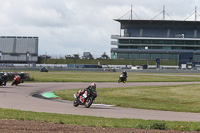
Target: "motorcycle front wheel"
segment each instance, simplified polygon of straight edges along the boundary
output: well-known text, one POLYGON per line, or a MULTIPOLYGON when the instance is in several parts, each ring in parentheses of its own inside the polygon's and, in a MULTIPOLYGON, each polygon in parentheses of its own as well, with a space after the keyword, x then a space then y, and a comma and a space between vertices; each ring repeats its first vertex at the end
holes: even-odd
POLYGON ((89 97, 86 99, 85 106, 87 108, 88 108, 92 105, 93 101, 93 97, 89 97))
POLYGON ((79 102, 77 98, 76 98, 73 103, 74 108, 75 107, 79 106, 79 102))
POLYGON ((119 84, 121 81, 121 79, 119 79, 118 82, 119 84))

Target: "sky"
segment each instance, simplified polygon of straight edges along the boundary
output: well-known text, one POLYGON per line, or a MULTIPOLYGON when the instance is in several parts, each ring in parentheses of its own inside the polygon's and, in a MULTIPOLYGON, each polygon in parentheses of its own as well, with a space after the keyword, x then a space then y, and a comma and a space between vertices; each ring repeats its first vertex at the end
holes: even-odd
MULTIPOLYGON (((118 19, 131 10, 131 6, 132 4, 133 15, 133 19, 150 20, 148 19, 161 20, 162 18, 162 14, 155 18, 163 9, 164 4, 165 6, 165 10, 168 15, 166 15, 166 19, 181 20, 195 20, 194 14, 195 10, 195 6, 197 6, 197 10, 200 14, 200 1, 198 0, 0 0, 0 36, 34 36, 39 37, 39 43, 38 54, 40 55, 44 54, 53 55, 68 55, 79 54, 81 58, 84 52, 90 52, 95 57, 100 57, 105 51, 108 56, 111 56, 110 49, 117 46, 111 45, 111 35, 120 35, 120 23, 113 20, 118 19), (192 14, 192 16, 188 18, 192 14)), ((122 19, 130 19, 130 14, 126 14, 122 19)), ((198 13, 197 20, 200 21, 200 17, 198 13)))

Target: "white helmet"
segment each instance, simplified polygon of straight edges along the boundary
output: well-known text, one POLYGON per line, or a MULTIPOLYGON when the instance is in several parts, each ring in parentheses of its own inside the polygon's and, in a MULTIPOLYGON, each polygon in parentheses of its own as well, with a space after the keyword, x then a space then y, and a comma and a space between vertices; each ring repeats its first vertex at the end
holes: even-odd
POLYGON ((96 89, 96 84, 94 83, 92 83, 91 86, 93 89, 96 89))

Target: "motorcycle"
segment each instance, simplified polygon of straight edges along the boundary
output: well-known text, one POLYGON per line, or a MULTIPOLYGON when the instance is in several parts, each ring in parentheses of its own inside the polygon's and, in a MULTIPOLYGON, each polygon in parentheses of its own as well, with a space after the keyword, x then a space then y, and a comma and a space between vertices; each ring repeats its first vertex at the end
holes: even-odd
POLYGON ((96 97, 96 92, 93 92, 92 90, 88 90, 83 93, 85 94, 83 94, 79 96, 78 97, 75 93, 74 95, 75 99, 73 103, 74 108, 75 107, 78 107, 80 105, 85 105, 86 108, 89 108, 92 104, 96 97))
POLYGON ((123 82, 124 84, 127 80, 127 77, 129 76, 124 76, 121 74, 119 78, 118 83, 123 82))
POLYGON ((7 77, 8 76, 2 75, 0 77, 0 86, 6 86, 7 81, 7 77))
POLYGON ((15 83, 16 87, 19 83, 20 85, 21 77, 18 75, 16 75, 13 80, 13 81, 11 85, 13 86, 15 83))
POLYGON ((40 72, 48 72, 48 70, 44 67, 42 68, 40 68, 40 72))

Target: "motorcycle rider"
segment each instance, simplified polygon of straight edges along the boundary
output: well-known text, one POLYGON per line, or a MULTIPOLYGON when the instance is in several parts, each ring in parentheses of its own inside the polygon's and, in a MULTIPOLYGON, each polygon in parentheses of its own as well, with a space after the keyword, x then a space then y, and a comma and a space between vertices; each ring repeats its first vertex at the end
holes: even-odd
POLYGON ((2 75, 3 83, 3 84, 5 87, 8 80, 8 76, 6 72, 2 75))
POLYGON ((24 72, 22 72, 18 75, 21 77, 20 82, 23 83, 24 81, 25 76, 24 72))
POLYGON ((7 80, 8 82, 8 78, 7 73, 1 73, 0 76, 0 85, 2 86, 6 86, 7 80))
POLYGON ((120 75, 120 77, 121 81, 122 81, 128 77, 127 72, 124 70, 120 75))
POLYGON ((90 90, 95 93, 92 93, 95 95, 92 97, 96 98, 97 96, 96 85, 97 84, 93 83, 91 85, 86 88, 82 90, 79 90, 78 94, 79 98, 80 96, 81 102, 85 103, 85 97, 81 95, 85 93, 85 91, 90 91, 90 90))

